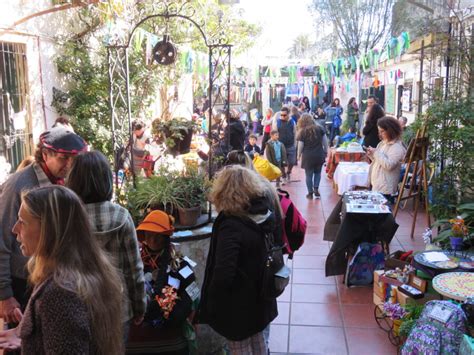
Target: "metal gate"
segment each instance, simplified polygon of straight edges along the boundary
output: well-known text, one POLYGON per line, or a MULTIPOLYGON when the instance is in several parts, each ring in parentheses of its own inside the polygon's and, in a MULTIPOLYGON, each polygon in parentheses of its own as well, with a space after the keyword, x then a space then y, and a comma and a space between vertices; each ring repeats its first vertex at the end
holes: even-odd
POLYGON ((31 123, 28 104, 28 83, 26 51, 26 45, 22 44, 5 42, 0 42, 0 148, 0 155, 4 156, 11 165, 14 170, 26 155, 30 155, 32 151, 32 142, 31 123))

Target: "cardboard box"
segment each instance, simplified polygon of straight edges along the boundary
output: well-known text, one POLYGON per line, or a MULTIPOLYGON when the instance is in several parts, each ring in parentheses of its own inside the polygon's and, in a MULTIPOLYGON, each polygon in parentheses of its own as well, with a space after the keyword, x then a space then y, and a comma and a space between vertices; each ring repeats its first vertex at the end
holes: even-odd
POLYGON ((389 270, 396 269, 397 267, 403 270, 405 266, 410 265, 410 263, 405 261, 400 260, 400 256, 406 252, 403 251, 397 251, 393 253, 385 260, 385 264, 384 268, 385 270, 389 270))
POLYGON ((383 299, 385 296, 385 285, 384 283, 380 281, 380 276, 383 275, 384 270, 377 270, 375 271, 374 272, 374 281, 373 286, 374 294, 376 294, 381 298, 383 299))
POLYGON ((403 306, 409 304, 424 304, 432 300, 439 300, 441 295, 437 294, 425 294, 423 298, 418 299, 414 299, 411 297, 401 292, 397 289, 397 300, 399 304, 403 306))
POLYGON ((373 301, 374 305, 379 305, 384 303, 383 299, 374 293, 373 296, 373 301))

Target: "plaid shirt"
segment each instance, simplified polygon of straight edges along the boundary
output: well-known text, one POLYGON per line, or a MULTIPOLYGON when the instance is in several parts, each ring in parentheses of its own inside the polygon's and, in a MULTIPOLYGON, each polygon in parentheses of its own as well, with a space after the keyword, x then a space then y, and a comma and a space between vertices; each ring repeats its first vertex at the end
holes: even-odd
POLYGON ((90 221, 94 229, 94 233, 101 245, 112 257, 116 262, 116 266, 121 273, 121 277, 124 285, 124 300, 123 304, 124 322, 134 317, 144 315, 146 307, 146 301, 144 281, 143 264, 140 255, 136 233, 132 218, 127 210, 116 204, 106 201, 106 202, 87 204, 85 206, 89 216, 90 221))

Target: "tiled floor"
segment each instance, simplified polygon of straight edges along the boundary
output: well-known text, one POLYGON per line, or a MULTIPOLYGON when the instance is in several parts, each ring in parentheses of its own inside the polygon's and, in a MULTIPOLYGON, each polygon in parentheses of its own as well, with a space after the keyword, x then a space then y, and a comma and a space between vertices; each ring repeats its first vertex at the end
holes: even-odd
MULTIPOLYGON (((279 315, 271 325, 270 349, 273 354, 318 354, 333 355, 346 354, 375 355, 396 354, 397 350, 389 341, 386 333, 378 328, 373 317, 372 287, 347 288, 342 282, 342 277, 325 277, 324 267, 330 244, 322 240, 325 221, 339 198, 332 188, 332 184, 323 173, 320 189, 321 200, 307 200, 303 171, 297 168, 292 175, 292 180, 299 180, 282 187, 290 192, 292 200, 308 221, 308 229, 305 244, 295 255, 293 261, 289 261, 292 271, 291 283, 278 300, 279 315)), ((410 239, 410 235, 412 218, 408 208, 399 213, 397 220, 400 226, 391 244, 391 250, 416 250, 424 248, 421 235, 424 228, 425 219, 419 216, 414 241, 410 239)))

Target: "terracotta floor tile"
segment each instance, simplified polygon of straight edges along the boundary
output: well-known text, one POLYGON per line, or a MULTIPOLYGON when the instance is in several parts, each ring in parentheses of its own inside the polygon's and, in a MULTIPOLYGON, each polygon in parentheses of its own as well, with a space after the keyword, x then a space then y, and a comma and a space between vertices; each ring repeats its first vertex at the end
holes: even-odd
POLYGON ((325 277, 325 271, 321 269, 293 269, 293 276, 292 280, 293 284, 314 284, 335 285, 335 277, 325 277))
POLYGON ((324 269, 325 267, 325 263, 326 257, 324 256, 309 256, 299 255, 295 254, 293 261, 293 266, 295 269, 299 268, 303 268, 308 269, 306 268, 315 269, 324 269))
POLYGON ((379 328, 374 318, 374 304, 368 304, 354 305, 342 304, 342 313, 345 327, 368 328, 379 328))
POLYGON ((272 324, 282 324, 287 325, 289 324, 290 304, 289 302, 284 302, 280 301, 279 303, 278 301, 278 314, 277 319, 273 320, 272 324))
POLYGON ((335 285, 320 285, 298 284, 292 284, 292 302, 317 303, 338 303, 339 301, 337 295, 337 289, 335 285))
POLYGON ((271 352, 283 353, 287 353, 288 349, 288 325, 278 325, 272 324, 270 328, 269 348, 271 352))
POLYGON ((373 300, 373 291, 372 286, 368 287, 356 287, 348 288, 343 284, 337 284, 340 299, 342 304, 372 304, 373 300))
POLYGON ((327 326, 332 326, 343 327, 342 318, 339 304, 329 304, 307 303, 292 303, 290 325, 304 325, 327 326))
POLYGON ((343 355, 347 354, 347 351, 343 328, 329 327, 291 326, 290 329, 290 335, 289 354, 310 354, 343 355))
POLYGON ((345 328, 350 355, 366 355, 370 354, 379 355, 397 355, 397 348, 390 343, 386 332, 380 329, 345 328))

